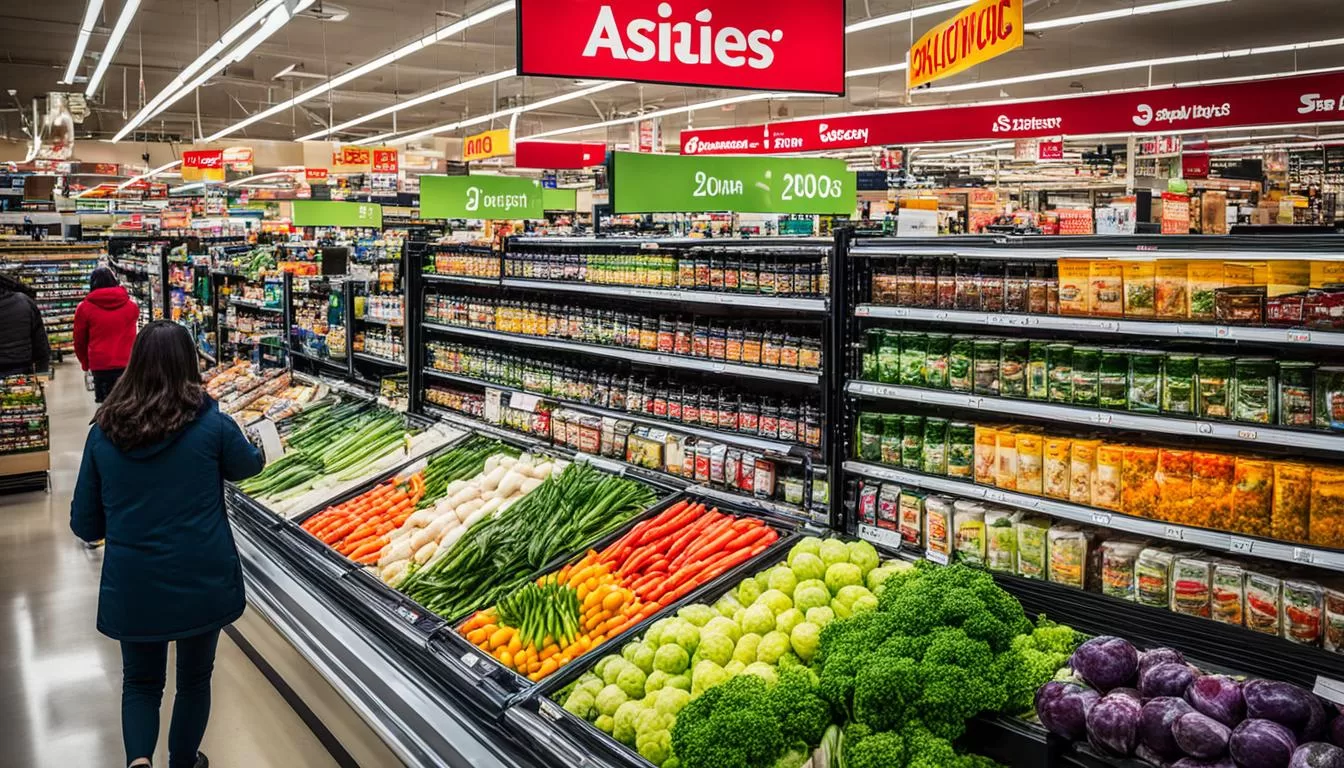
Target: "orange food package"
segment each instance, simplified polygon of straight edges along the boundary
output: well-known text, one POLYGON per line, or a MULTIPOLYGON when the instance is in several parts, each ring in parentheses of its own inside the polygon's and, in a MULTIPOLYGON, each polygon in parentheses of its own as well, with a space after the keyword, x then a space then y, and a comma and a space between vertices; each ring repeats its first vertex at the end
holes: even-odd
POLYGON ((1153 519, 1157 518, 1159 502, 1159 491, 1157 479, 1159 452, 1158 448, 1139 446, 1125 446, 1123 453, 1122 494, 1122 508, 1126 514, 1134 515, 1153 519))
POLYGON ((1188 524, 1193 526, 1229 530, 1232 522, 1232 496, 1235 477, 1235 457, 1217 452, 1196 451, 1193 455, 1192 472, 1192 495, 1194 499, 1188 524))
POLYGON ((1242 456, 1235 459, 1232 516, 1227 530, 1259 536, 1270 536, 1272 521, 1274 470, 1274 462, 1267 460, 1242 456))
POLYGON ((1317 467, 1313 469, 1311 485, 1309 541, 1315 545, 1333 547, 1344 546, 1344 470, 1328 467, 1317 467))
POLYGON ((1159 449, 1157 470, 1158 500, 1157 518, 1164 521, 1186 524, 1198 524, 1191 520, 1193 504, 1192 473, 1193 452, 1188 450, 1165 448, 1159 449))
POLYGON ((1275 539, 1289 542, 1308 543, 1309 536, 1313 467, 1307 464, 1294 462, 1281 462, 1274 465, 1273 497, 1270 536, 1275 539))
POLYGON ((1095 471, 1092 486, 1092 505, 1099 507, 1119 511, 1121 508, 1124 471, 1124 454, 1126 446, 1115 444, 1103 444, 1097 448, 1095 471))

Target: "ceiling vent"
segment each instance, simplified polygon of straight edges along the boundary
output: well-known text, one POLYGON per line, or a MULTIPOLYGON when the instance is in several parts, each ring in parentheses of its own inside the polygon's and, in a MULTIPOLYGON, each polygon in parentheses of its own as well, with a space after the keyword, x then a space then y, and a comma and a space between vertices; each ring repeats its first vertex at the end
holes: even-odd
POLYGON ((346 20, 350 14, 347 8, 331 3, 327 3, 319 1, 296 15, 296 18, 308 18, 326 22, 341 22, 346 20))

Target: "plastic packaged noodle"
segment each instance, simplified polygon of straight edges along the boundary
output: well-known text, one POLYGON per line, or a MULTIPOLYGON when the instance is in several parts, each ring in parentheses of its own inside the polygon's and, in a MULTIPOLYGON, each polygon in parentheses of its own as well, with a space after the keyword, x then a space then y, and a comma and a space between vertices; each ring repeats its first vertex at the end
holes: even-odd
POLYGON ((1033 517, 1020 519, 1017 526, 1017 553, 1018 575, 1027 578, 1046 579, 1048 575, 1049 554, 1048 534, 1051 524, 1049 518, 1033 517))
POLYGON ((1339 548, 1344 545, 1344 470, 1333 467, 1318 466, 1313 469, 1311 488, 1309 540, 1314 545, 1339 548))
POLYGON ((1093 482, 1097 467, 1097 453, 1102 441, 1093 439, 1074 439, 1071 444, 1069 501, 1078 504, 1093 505, 1093 482))
POLYGON ((1018 432, 1016 443, 1017 455, 1017 470, 1016 489, 1024 493, 1039 495, 1043 494, 1044 478, 1043 462, 1044 458, 1044 439, 1041 434, 1030 431, 1018 432))
POLYGON ((877 498, 877 510, 876 523, 877 527, 889 530, 898 530, 899 526, 901 486, 891 483, 883 483, 877 498))
POLYGON ((997 396, 1000 392, 1000 340, 977 339, 974 343, 975 357, 973 367, 973 392, 980 395, 997 396))
POLYGON ((1077 526, 1066 524, 1055 524, 1047 532, 1049 558, 1048 579, 1053 582, 1081 589, 1085 588, 1085 576, 1087 568, 1089 536, 1077 526))
POLYGON ((1193 500, 1190 518, 1186 524, 1200 527, 1228 530, 1232 521, 1232 496, 1235 479, 1235 458, 1231 455, 1213 452, 1195 451, 1193 455, 1192 472, 1192 494, 1193 500))
POLYGON ((948 475, 948 429, 949 425, 946 419, 935 417, 927 417, 924 424, 923 450, 920 470, 924 473, 941 476, 948 475))
POLYGON ((903 468, 917 471, 921 469, 923 458, 924 417, 916 415, 905 415, 901 417, 902 427, 902 436, 899 459, 899 463, 903 468))
POLYGON ((1128 408, 1129 373, 1130 368, 1129 353, 1121 350, 1102 350, 1098 378, 1098 403, 1102 408, 1124 410, 1128 408))
POLYGON ((860 489, 857 512, 859 524, 876 525, 878 518, 877 509, 878 505, 879 485, 876 483, 864 482, 860 489))
POLYGON ((947 476, 956 478, 969 479, 973 477, 975 458, 976 426, 966 422, 953 421, 948 424, 947 457, 947 476))
POLYGON ((877 381, 884 383, 896 384, 900 381, 900 345, 899 338, 895 333, 883 331, 881 344, 878 349, 877 356, 877 381))
POLYGON ((1072 387, 1073 345, 1060 343, 1047 344, 1048 399, 1052 402, 1065 403, 1071 403, 1073 398, 1072 387))
POLYGON ((1165 548, 1149 547, 1141 551, 1135 566, 1137 587, 1136 600, 1140 604, 1154 607, 1169 608, 1172 600, 1172 569, 1175 559, 1175 554, 1165 548))
POLYGON ((957 561, 970 565, 983 566, 986 560, 987 540, 985 522, 985 510, 980 504, 966 500, 958 500, 953 506, 953 537, 957 561))
POLYGON ((1047 401, 1049 394, 1048 386, 1049 382, 1048 373, 1047 346, 1046 342, 1032 341, 1029 343, 1027 373, 1026 381, 1027 385, 1026 398, 1047 401))
POLYGON ((1129 411, 1144 413, 1156 413, 1159 409, 1161 398, 1161 373, 1163 357, 1160 353, 1142 352, 1132 352, 1130 360, 1129 399, 1129 411))
POLYGON ((1124 449, 1124 445, 1102 443, 1096 451, 1096 466, 1094 479, 1092 485, 1092 505, 1106 509, 1120 511, 1122 502, 1124 449))
POLYGON ((903 543, 916 548, 924 548, 924 535, 925 493, 910 489, 904 489, 900 492, 899 505, 899 530, 903 543))
POLYGON ((1087 407, 1097 407, 1099 403, 1099 383, 1101 352, 1100 348, 1087 346, 1077 346, 1073 348, 1072 367, 1072 395, 1074 404, 1087 407))
POLYGON ((1329 588, 1325 590, 1324 603, 1323 640, 1324 648, 1328 651, 1338 653, 1344 650, 1344 591, 1337 588, 1329 588))
POLYGON ((1274 461, 1239 456, 1235 459, 1232 516, 1228 530, 1259 536, 1266 536, 1271 532, 1272 523, 1274 461))
POLYGON ((925 532, 925 547, 928 558, 945 564, 950 560, 952 543, 951 538, 953 505, 951 499, 941 496, 930 496, 925 499, 924 510, 925 532))
POLYGON ((973 336, 953 336, 948 359, 948 387, 954 391, 968 392, 972 391, 975 349, 973 336))
POLYGON ((1211 618, 1217 622, 1240 626, 1244 623, 1245 613, 1245 571, 1240 563, 1221 559, 1214 562, 1212 578, 1211 605, 1211 618))
POLYGON ((1047 437, 1044 442, 1043 451, 1043 483, 1042 492, 1045 496, 1061 499, 1068 499, 1070 491, 1071 438, 1047 437))
POLYGON ((927 382, 925 368, 928 345, 928 338, 926 334, 911 332, 900 332, 899 337, 900 348, 899 361, 899 384, 906 386, 924 387, 927 382))
POLYGON ((1170 608, 1173 612, 1207 618, 1210 614, 1210 603, 1213 563, 1211 559, 1199 556, 1185 556, 1175 558, 1172 568, 1172 596, 1170 608))
POLYGON ((949 356, 951 347, 952 337, 946 334, 930 334, 927 338, 927 349, 925 363, 925 371, 926 385, 933 388, 947 389, 949 385, 949 356))
POLYGON ((1312 427, 1315 423, 1314 404, 1314 381, 1315 367, 1312 363, 1284 361, 1279 363, 1278 390, 1278 401, 1277 405, 1278 423, 1290 426, 1312 427))
POLYGON ((1245 580, 1247 609, 1245 626, 1253 630, 1266 634, 1279 635, 1281 628, 1282 604, 1282 580, 1275 576, 1261 572, 1247 571, 1245 580))
POLYGON ((1192 470, 1193 452, 1188 450, 1167 448, 1163 447, 1158 451, 1158 465, 1156 477, 1158 486, 1158 503, 1157 516, 1162 520, 1184 524, 1190 524, 1192 497, 1192 470))
POLYGON ((1165 355, 1161 387, 1161 408, 1163 412, 1186 415, 1196 414, 1197 364, 1198 358, 1194 355, 1173 353, 1165 355))
POLYGON ((1234 377, 1235 381, 1232 418, 1237 421, 1270 424, 1275 423, 1277 406, 1277 364, 1273 360, 1266 358, 1245 358, 1234 361, 1234 377))
POLYGON ((1301 645, 1320 646, 1324 611, 1324 591, 1320 585, 1314 582, 1303 580, 1284 580, 1283 585, 1283 612, 1282 637, 1301 645))
POLYGON ((992 508, 985 511, 986 547, 986 564, 989 569, 1004 572, 1014 572, 1017 568, 1017 537, 1016 524, 1020 515, 1013 511, 1001 508, 992 508))
POLYGON ((1156 519, 1159 514, 1159 492, 1157 477, 1159 452, 1157 448, 1142 446, 1125 446, 1123 454, 1122 495, 1122 508, 1127 514, 1156 519))
POLYGON ((1104 542, 1099 546, 1101 557, 1101 590, 1104 595, 1128 601, 1136 601, 1138 579, 1137 574, 1138 559, 1144 548, 1142 543, 1134 541, 1117 539, 1104 542))
POLYGON ((880 440, 880 461, 885 464, 900 465, 903 433, 903 424, 902 417, 898 414, 883 414, 882 419, 882 434, 880 440))
POLYGON ((1222 356, 1201 356, 1197 360, 1198 414, 1201 418, 1214 419, 1230 419, 1232 412, 1232 391, 1234 358, 1222 356))
POLYGON ((859 416, 859 459, 875 462, 882 460, 881 445, 883 434, 883 420, 881 414, 871 413, 864 413, 859 416))
POLYGON ((996 435, 996 448, 995 453, 997 462, 993 482, 997 487, 1008 490, 1016 490, 1018 458, 1016 446, 1019 432, 1009 429, 999 429, 996 435))
POLYGON ((994 484, 998 465, 997 456, 997 448, 998 428, 989 425, 977 424, 975 428, 974 463, 974 482, 990 485, 994 484))
POLYGON ((1313 467, 1307 464, 1294 462, 1275 462, 1274 467, 1273 496, 1270 535, 1274 539, 1291 542, 1305 543, 1309 541, 1311 491, 1313 467))

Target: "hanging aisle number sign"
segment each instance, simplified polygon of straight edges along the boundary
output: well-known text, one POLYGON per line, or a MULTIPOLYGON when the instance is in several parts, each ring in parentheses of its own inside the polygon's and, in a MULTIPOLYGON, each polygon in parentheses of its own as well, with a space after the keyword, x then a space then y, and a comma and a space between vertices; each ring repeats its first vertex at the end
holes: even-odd
POLYGON ((292 203, 292 217, 294 226, 330 226, 382 228, 382 206, 378 204, 330 201, 297 200, 292 203))
POLYGON ((493 220, 516 219, 543 219, 542 189, 538 181, 507 176, 469 175, 465 176, 420 176, 421 216, 427 219, 470 219, 493 220))
POLYGON ((852 215, 856 205, 856 178, 843 161, 813 158, 730 157, 696 157, 619 152, 614 154, 612 197, 614 213, 631 213, 723 211, 758 213, 852 215))
POLYGON ((463 161, 468 162, 512 154, 509 129, 497 129, 466 137, 463 143, 463 161))

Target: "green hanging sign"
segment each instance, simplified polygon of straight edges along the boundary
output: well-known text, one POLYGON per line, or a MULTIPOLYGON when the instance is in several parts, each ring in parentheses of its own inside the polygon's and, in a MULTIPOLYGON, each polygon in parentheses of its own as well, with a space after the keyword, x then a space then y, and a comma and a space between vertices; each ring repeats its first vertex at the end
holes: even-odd
POLYGON ((427 219, 543 219, 543 191, 538 181, 510 176, 470 175, 466 176, 421 176, 420 207, 421 217, 427 219))
POLYGON ((329 226, 381 228, 383 220, 382 215, 382 206, 378 204, 335 201, 295 200, 292 205, 292 218, 294 226, 329 226))
POLYGON ((850 215, 854 213, 857 197, 855 174, 848 170, 844 161, 835 159, 720 156, 692 156, 615 152, 611 184, 613 210, 616 214, 727 211, 742 213, 817 214, 850 215))
POLYGON ((545 211, 561 211, 574 212, 577 207, 577 191, 573 189, 543 188, 542 193, 542 203, 545 211))

